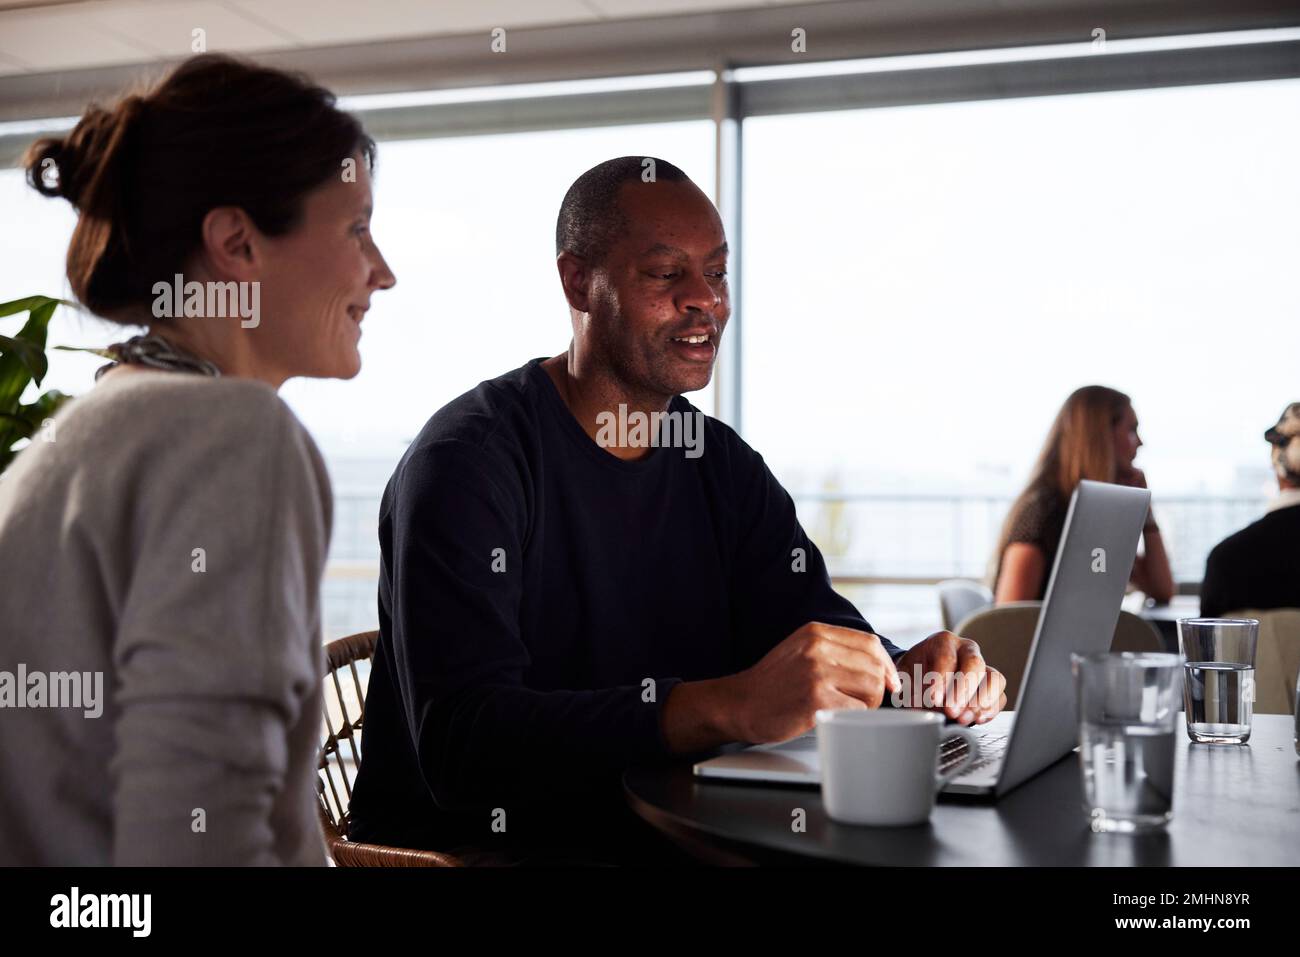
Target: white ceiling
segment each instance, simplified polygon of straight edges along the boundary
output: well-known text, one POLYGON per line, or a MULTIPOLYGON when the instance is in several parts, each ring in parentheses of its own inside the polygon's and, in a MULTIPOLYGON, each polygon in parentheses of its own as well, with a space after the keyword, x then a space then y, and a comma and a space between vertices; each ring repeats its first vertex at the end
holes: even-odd
POLYGON ((483 32, 486 50, 493 27, 510 29, 780 5, 818 0, 372 0, 363 3, 356 0, 0 0, 0 75, 40 73, 144 62, 189 55, 195 28, 204 30, 207 50, 247 53, 382 40, 483 32))

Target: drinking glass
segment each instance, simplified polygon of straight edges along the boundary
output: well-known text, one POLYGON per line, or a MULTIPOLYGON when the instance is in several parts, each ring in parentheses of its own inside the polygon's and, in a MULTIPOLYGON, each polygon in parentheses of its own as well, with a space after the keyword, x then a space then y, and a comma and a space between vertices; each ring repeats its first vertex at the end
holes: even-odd
POLYGON ((1255 661, 1259 622, 1254 619, 1197 619, 1178 619, 1179 643, 1185 662, 1185 688, 1184 693, 1187 733, 1193 742, 1215 744, 1245 744, 1250 737, 1255 695, 1255 661))
POLYGON ((1093 831, 1133 833, 1163 828, 1172 818, 1179 679, 1181 675, 1181 656, 1167 653, 1104 652, 1085 656, 1073 654, 1071 658, 1077 693, 1084 811, 1093 831))

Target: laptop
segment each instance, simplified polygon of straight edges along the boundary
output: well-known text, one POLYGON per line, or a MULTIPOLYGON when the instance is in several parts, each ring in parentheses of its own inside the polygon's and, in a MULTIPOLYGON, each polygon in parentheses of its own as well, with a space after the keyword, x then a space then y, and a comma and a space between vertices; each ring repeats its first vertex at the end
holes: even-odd
MULTIPOLYGON (((1110 648, 1150 500, 1149 490, 1083 480, 1072 497, 1014 710, 1001 712, 985 725, 971 726, 981 745, 975 762, 941 788, 944 793, 1000 797, 1069 754, 1077 745, 1077 711, 1070 655, 1103 652, 1110 648)), ((820 763, 815 729, 785 742, 752 746, 694 764, 697 778, 807 786, 820 786, 820 763)), ((968 747, 962 738, 951 736, 940 744, 939 765, 942 770, 959 763, 968 747)))

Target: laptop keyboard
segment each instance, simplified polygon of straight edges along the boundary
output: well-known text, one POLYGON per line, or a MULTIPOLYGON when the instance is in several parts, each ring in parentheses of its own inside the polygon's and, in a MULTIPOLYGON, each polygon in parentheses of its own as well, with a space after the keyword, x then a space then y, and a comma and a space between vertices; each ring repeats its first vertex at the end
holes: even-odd
MULTIPOLYGON (((957 776, 957 780, 1002 760, 1008 743, 1007 734, 975 729, 975 733, 978 737, 980 746, 980 757, 957 776)), ((963 761, 969 749, 965 738, 954 735, 942 741, 939 749, 938 772, 945 773, 963 761)), ((781 751, 803 751, 816 747, 816 730, 814 729, 780 744, 765 746, 768 750, 781 751)))
MULTIPOLYGON (((988 733, 979 735, 979 757, 956 777, 959 779, 1001 760, 1007 747, 1007 735, 1003 733, 988 733)), ((941 742, 939 753, 939 772, 945 773, 962 762, 970 749, 965 739, 959 736, 953 736, 941 742)))

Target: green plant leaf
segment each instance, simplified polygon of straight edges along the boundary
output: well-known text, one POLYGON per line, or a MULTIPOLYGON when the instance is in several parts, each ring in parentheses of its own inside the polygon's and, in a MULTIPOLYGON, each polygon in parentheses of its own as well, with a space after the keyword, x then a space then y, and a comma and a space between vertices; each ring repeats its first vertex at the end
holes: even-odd
MULTIPOLYGON (((14 412, 22 392, 34 377, 17 350, 9 350, 0 355, 0 412, 14 412)), ((61 301, 45 297, 30 297, 27 301, 40 300, 38 304, 31 308, 27 322, 17 334, 17 338, 33 345, 43 352, 45 347, 49 322, 61 301)), ((44 372, 34 379, 38 384, 44 376, 44 372)))
POLYGON ((21 438, 31 439, 42 426, 45 421, 53 417, 64 404, 71 400, 72 396, 57 390, 48 390, 31 403, 20 405, 16 413, 0 413, 0 447, 7 448, 21 438))
POLYGON ((18 432, 17 438, 10 438, 6 446, 10 445, 19 438, 31 438, 35 430, 33 426, 26 418, 12 413, 0 412, 0 429, 9 435, 18 432))
POLYGON ((0 317, 6 316, 22 312, 29 312, 46 301, 50 297, 38 296, 30 296, 0 304, 0 317))
POLYGON ((46 375, 48 364, 45 355, 42 349, 23 339, 0 335, 0 352, 7 353, 11 352, 17 356, 31 375, 38 383, 46 375))
POLYGON ((116 356, 108 350, 103 348, 85 347, 80 347, 61 345, 50 347, 56 350, 92 354, 110 360, 116 360, 116 356))
POLYGON ((30 296, 0 304, 0 317, 6 316, 22 312, 29 312, 38 307, 50 303, 75 306, 75 303, 47 296, 30 296))
POLYGON ((75 305, 64 300, 45 296, 32 296, 0 304, 0 318, 24 312, 28 313, 27 320, 15 336, 0 336, 0 473, 12 463, 17 453, 11 446, 20 441, 32 439, 43 422, 71 398, 58 390, 48 390, 30 403, 20 404, 21 397, 28 384, 33 381, 39 385, 48 371, 46 344, 49 323, 59 305, 75 305))
POLYGON ((67 402, 73 397, 58 390, 50 389, 39 396, 34 402, 19 406, 17 414, 31 423, 34 427, 38 427, 43 420, 52 416, 67 402))

